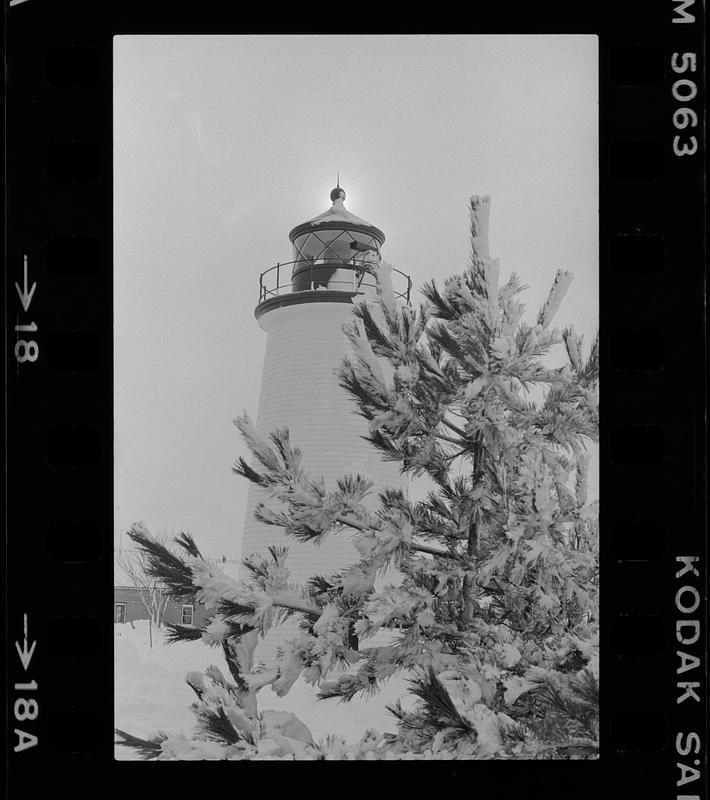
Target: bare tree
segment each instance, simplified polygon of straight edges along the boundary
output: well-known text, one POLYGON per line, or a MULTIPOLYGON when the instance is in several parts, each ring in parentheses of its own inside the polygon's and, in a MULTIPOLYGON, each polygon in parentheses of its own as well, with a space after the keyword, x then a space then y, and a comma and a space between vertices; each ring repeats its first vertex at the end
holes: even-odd
MULTIPOLYGON (((150 575, 147 569, 148 562, 144 551, 135 549, 124 550, 120 545, 115 560, 136 591, 141 603, 148 613, 150 642, 152 647, 152 626, 160 627, 170 598, 167 588, 160 580, 150 575)), ((156 534, 151 534, 143 523, 139 522, 132 525, 131 530, 148 534, 171 552, 173 551, 171 542, 172 536, 165 531, 160 531, 156 534)))

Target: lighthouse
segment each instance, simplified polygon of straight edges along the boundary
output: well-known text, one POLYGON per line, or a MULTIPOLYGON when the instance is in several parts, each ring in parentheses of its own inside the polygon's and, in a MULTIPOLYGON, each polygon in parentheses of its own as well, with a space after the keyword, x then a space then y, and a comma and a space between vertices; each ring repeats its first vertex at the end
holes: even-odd
MULTIPOLYGON (((303 451, 303 467, 316 477, 322 475, 329 489, 345 473, 366 475, 373 480, 375 488, 405 488, 406 478, 400 474, 397 463, 383 460, 376 449, 362 438, 368 433, 366 421, 356 413, 354 402, 338 382, 337 371, 350 348, 342 326, 352 320, 353 303, 375 301, 377 294, 372 265, 378 262, 385 236, 382 230, 350 212, 345 206, 346 193, 339 185, 330 192, 331 207, 323 213, 291 229, 289 236, 292 247, 292 260, 266 269, 259 277, 259 300, 254 312, 257 322, 267 335, 256 424, 258 432, 264 436, 277 428, 289 427, 292 442, 303 451)), ((241 558, 254 554, 266 554, 268 546, 281 545, 290 548, 287 562, 291 582, 302 585, 313 575, 329 575, 357 561, 359 556, 346 533, 329 536, 318 546, 287 538, 279 528, 256 521, 254 511, 259 502, 267 500, 263 490, 252 482, 249 487, 241 548, 241 558)), ((267 663, 274 658, 277 647, 298 634, 297 622, 289 621, 271 630, 256 652, 256 659, 267 663)), ((393 284, 397 300, 408 303, 412 280, 407 275, 393 269, 393 284)), ((239 575, 246 579, 246 569, 239 575)))

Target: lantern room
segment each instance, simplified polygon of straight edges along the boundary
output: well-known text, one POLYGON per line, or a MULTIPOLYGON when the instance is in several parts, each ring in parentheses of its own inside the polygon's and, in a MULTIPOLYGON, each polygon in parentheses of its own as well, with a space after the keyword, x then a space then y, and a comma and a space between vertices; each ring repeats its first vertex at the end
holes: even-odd
MULTIPOLYGON (((260 298, 255 313, 258 319, 265 312, 277 307, 308 302, 351 302, 356 296, 375 297, 377 292, 374 268, 381 261, 380 249, 385 240, 385 234, 380 229, 350 212, 344 205, 346 193, 339 185, 330 192, 331 207, 321 214, 294 227, 288 235, 292 246, 292 261, 278 264, 260 274, 260 298)), ((408 303, 411 282, 408 276, 393 268, 395 296, 408 303)))
POLYGON ((379 259, 380 249, 385 237, 382 231, 348 211, 344 204, 346 193, 339 185, 329 193, 333 205, 326 212, 294 228, 289 235, 293 248, 293 291, 323 288, 350 291, 361 283, 368 266, 379 259))

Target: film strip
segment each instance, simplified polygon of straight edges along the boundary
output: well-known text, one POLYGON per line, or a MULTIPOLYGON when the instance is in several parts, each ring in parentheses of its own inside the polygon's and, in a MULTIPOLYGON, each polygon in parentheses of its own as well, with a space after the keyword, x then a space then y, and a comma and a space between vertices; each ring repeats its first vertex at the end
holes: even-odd
MULTIPOLYGON (((475 33, 593 33, 599 36, 601 373, 601 661, 603 673, 599 759, 592 762, 436 763, 455 780, 482 782, 495 797, 598 796, 600 790, 622 795, 700 798, 707 792, 704 305, 705 259, 704 5, 690 0, 652 3, 626 2, 585 14, 561 4, 511 14, 488 7, 476 11, 475 33)), ((7 184, 6 331, 8 507, 6 637, 9 797, 36 796, 49 784, 58 796, 90 797, 112 786, 147 796, 169 784, 180 798, 198 790, 217 768, 226 787, 231 780, 214 763, 181 763, 171 773, 113 759, 113 435, 112 36, 161 32, 246 34, 233 12, 126 9, 124 4, 43 3, 38 0, 7 0, 7 184)))

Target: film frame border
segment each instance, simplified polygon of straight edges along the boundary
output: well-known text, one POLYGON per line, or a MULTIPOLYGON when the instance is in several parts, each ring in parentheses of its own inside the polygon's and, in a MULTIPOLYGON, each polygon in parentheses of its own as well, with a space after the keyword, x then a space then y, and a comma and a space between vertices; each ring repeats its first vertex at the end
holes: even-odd
MULTIPOLYGON (((702 4, 686 0, 651 3, 627 2, 620 8, 583 15, 560 4, 512 15, 489 8, 476 13, 474 33, 596 33, 599 37, 600 142, 600 330, 602 358, 601 529, 602 700, 601 755, 597 762, 527 762, 503 769, 497 762, 443 763, 433 768, 453 778, 482 780, 502 794, 525 784, 527 796, 590 795, 603 788, 701 798, 706 787, 704 754, 690 734, 707 744, 707 721, 702 705, 690 698, 678 704, 679 650, 700 661, 696 672, 682 673, 705 698, 705 591, 703 402, 704 262, 705 73, 702 4), (699 640, 687 646, 678 640, 677 623, 698 620, 699 640), (697 153, 679 156, 672 148, 682 149, 686 134, 696 135, 697 153)), ((10 0, 5 10, 8 27, 8 229, 7 270, 8 500, 6 656, 8 733, 13 746, 8 755, 15 791, 29 794, 49 775, 61 793, 87 797, 104 775, 123 789, 133 785, 137 768, 146 794, 174 781, 186 790, 223 766, 178 763, 168 776, 113 759, 112 530, 112 85, 112 35, 130 33, 247 33, 247 23, 210 9, 197 23, 179 9, 129 12, 112 3, 106 18, 79 1, 49 8, 38 0, 10 0)), ((325 32, 287 20, 288 32, 325 32)), ((435 30, 414 27, 380 32, 425 33, 435 30)))

